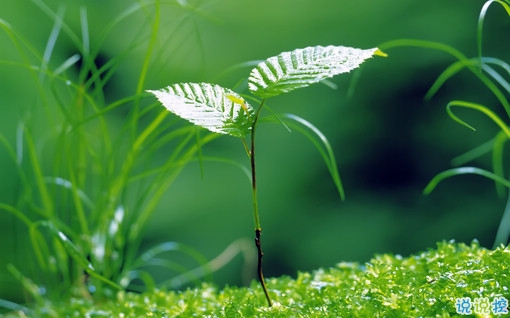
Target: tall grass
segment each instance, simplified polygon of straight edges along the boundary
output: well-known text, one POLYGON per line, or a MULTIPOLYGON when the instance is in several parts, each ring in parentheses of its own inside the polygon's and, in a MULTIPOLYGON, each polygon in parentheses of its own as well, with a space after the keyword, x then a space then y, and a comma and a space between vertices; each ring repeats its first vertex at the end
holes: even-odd
MULTIPOLYGON (((143 268, 165 252, 179 252, 194 258, 199 266, 208 263, 190 248, 176 243, 164 243, 137 257, 145 226, 166 190, 187 163, 196 159, 201 147, 217 137, 213 134, 201 134, 196 127, 182 126, 156 103, 147 104, 143 93, 149 67, 160 59, 155 53, 155 47, 163 44, 158 36, 163 4, 180 8, 185 15, 199 10, 186 2, 139 1, 131 5, 98 34, 94 36, 95 44, 91 45, 90 23, 86 6, 79 9, 80 31, 76 31, 67 23, 65 7, 55 11, 40 0, 33 0, 34 4, 54 22, 44 51, 37 48, 6 21, 0 19, 0 28, 9 37, 19 56, 20 61, 0 60, 0 65, 30 74, 32 81, 25 85, 36 87, 35 102, 26 111, 18 126, 17 140, 12 141, 0 133, 0 143, 6 150, 15 167, 19 182, 18 196, 10 202, 0 202, 0 213, 13 214, 22 225, 16 233, 19 238, 28 237, 36 263, 29 267, 13 262, 8 266, 10 271, 37 302, 41 296, 59 298, 68 294, 109 296, 116 290, 127 288, 135 282, 150 288, 157 285, 143 268), (104 89, 131 51, 145 49, 136 86, 131 94, 109 102, 104 89), (146 27, 127 42, 123 53, 115 56, 102 65, 96 63, 102 45, 112 30, 138 14, 146 17, 146 27), (70 39, 77 53, 60 62, 53 61, 54 53, 63 37, 70 39), (159 160, 163 151, 166 157, 164 161, 159 160)), ((173 269, 182 274, 187 270, 169 260, 159 266, 173 269)), ((9 306, 10 302, 2 301, 0 305, 9 306)))
POLYGON ((478 20, 476 38, 477 56, 470 58, 458 50, 446 44, 428 41, 406 39, 390 41, 379 46, 383 51, 396 47, 406 46, 417 47, 442 51, 452 56, 456 61, 444 70, 438 77, 426 94, 426 99, 431 99, 447 81, 451 79, 461 71, 466 70, 470 71, 480 82, 480 90, 487 90, 493 95, 498 103, 499 109, 494 109, 494 106, 463 100, 452 100, 446 106, 447 114, 456 122, 476 132, 476 124, 468 123, 457 115, 454 109, 459 108, 474 111, 490 120, 497 129, 497 133, 491 140, 453 159, 452 162, 456 167, 437 174, 424 189, 424 194, 430 194, 440 182, 447 178, 467 174, 476 174, 495 181, 497 193, 502 197, 508 196, 507 205, 504 212, 494 240, 494 247, 507 244, 510 236, 510 196, 505 188, 510 188, 510 179, 505 169, 504 146, 510 139, 510 128, 507 123, 510 118, 510 63, 500 58, 483 55, 483 28, 488 10, 493 4, 499 5, 510 17, 510 0, 490 0, 485 2, 481 9, 478 20), (489 170, 471 166, 462 166, 478 158, 488 154, 492 155, 492 169, 489 170), (506 116, 501 117, 500 113, 506 116))

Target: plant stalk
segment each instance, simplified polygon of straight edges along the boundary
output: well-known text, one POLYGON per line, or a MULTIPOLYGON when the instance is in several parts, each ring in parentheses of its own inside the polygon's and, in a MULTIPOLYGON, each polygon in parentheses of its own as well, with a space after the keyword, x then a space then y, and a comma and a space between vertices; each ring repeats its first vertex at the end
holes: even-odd
POLYGON ((266 297, 269 307, 272 307, 272 302, 266 286, 264 277, 263 272, 262 262, 263 254, 261 243, 261 229, 259 216, 258 209, 258 205, 256 179, 256 172, 255 149, 255 129, 258 119, 259 115, 264 103, 264 99, 260 105, 256 113, 254 121, 252 125, 250 150, 249 154, 251 167, 252 179, 252 195, 253 207, 255 230, 255 244, 257 249, 258 261, 258 265, 257 270, 259 281, 266 297))
POLYGON ((262 262, 263 254, 261 246, 261 242, 260 238, 261 234, 261 229, 259 228, 255 230, 255 243, 257 248, 258 258, 258 264, 257 271, 259 280, 262 288, 266 297, 268 304, 269 307, 273 306, 272 305, 272 301, 268 292, 263 273, 262 262))

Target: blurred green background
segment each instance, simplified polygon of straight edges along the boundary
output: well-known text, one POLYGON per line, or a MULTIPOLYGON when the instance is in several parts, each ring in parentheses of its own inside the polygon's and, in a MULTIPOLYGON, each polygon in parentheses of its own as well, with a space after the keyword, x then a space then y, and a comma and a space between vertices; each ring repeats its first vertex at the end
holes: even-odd
MULTIPOLYGON (((429 102, 422 99, 435 78, 454 60, 442 52, 416 48, 388 49, 389 58, 377 57, 365 63, 361 72, 334 77, 337 91, 320 84, 269 100, 269 106, 276 112, 291 112, 307 119, 323 131, 334 147, 348 200, 341 202, 325 166, 315 148, 301 134, 288 132, 279 125, 263 124, 258 131, 258 161, 259 203, 262 222, 265 272, 268 277, 331 266, 341 261, 364 262, 377 253, 397 253, 405 255, 433 247, 437 241, 453 239, 468 242, 475 238, 490 248, 506 202, 497 196, 492 182, 476 176, 462 176, 445 181, 429 196, 422 196, 422 189, 435 174, 450 167, 452 158, 492 138, 497 130, 481 116, 472 116, 477 130, 476 134, 453 122, 445 112, 445 104, 454 98, 498 106, 484 87, 468 72, 463 72, 451 81, 429 102), (355 90, 348 94, 355 78, 355 90)), ((284 51, 315 45, 343 45, 369 49, 392 39, 411 38, 442 42, 457 48, 469 56, 476 56, 476 24, 483 1, 442 0, 426 1, 391 0, 387 1, 297 0, 242 0, 190 1, 201 12, 195 12, 173 5, 163 6, 160 41, 155 53, 163 63, 150 66, 146 88, 155 89, 177 82, 213 81, 231 88, 249 75, 249 67, 218 77, 226 68, 242 62, 264 59, 284 51)), ((251 249, 248 254, 254 257, 250 184, 241 170, 226 164, 205 162, 202 176, 199 164, 190 164, 169 189, 147 228, 143 249, 164 241, 186 243, 212 259, 235 240, 246 239, 251 249)), ((0 63, 0 132, 14 143, 17 124, 27 108, 38 96, 26 71, 0 63)), ((3 1, 0 5, 0 16, 43 53, 53 22, 32 0, 3 1)), ((31 262, 30 250, 22 250, 16 243, 25 231, 10 215, 0 214, 0 298, 15 298, 20 292, 19 284, 4 271, 6 263, 31 262)), ((65 20, 79 34, 79 7, 87 6, 92 47, 97 33, 132 2, 123 0, 97 1, 48 1, 43 2, 53 9, 65 6, 65 20)), ((106 87, 107 99, 113 100, 134 93, 144 50, 134 50, 106 87)), ((508 57, 508 20, 503 10, 491 8, 485 28, 485 55, 508 57)), ((105 61, 125 50, 125 44, 146 22, 144 15, 136 15, 114 29, 100 53, 105 61)), ((208 145, 203 151, 206 155, 232 158, 247 166, 248 162, 241 143, 235 138, 223 137, 208 145)), ((16 194, 16 173, 3 148, 0 152, 0 202, 12 202, 16 194)), ((238 256, 213 276, 217 284, 243 284, 242 268, 255 266, 238 256)), ((18 60, 15 47, 4 31, 0 33, 0 60, 18 60)), ((56 47, 55 59, 62 61, 78 51, 68 39, 62 37, 56 47)), ((487 157, 473 164, 488 168, 491 160, 487 157)))

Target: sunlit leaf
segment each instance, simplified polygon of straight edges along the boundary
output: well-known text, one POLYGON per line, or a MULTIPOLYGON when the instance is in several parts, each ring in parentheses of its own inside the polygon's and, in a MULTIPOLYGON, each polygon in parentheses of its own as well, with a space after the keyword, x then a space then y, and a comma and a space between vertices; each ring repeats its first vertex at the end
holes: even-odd
POLYGON ((155 95, 158 99, 169 111, 190 122, 214 132, 239 137, 243 137, 250 133, 254 115, 254 110, 241 96, 229 89, 217 85, 205 83, 183 83, 171 85, 158 91, 149 90, 149 92, 155 95))
POLYGON ((363 50, 355 48, 340 46, 317 46, 299 49, 289 52, 284 52, 276 56, 268 58, 267 60, 259 64, 251 71, 249 79, 249 88, 252 93, 260 97, 266 98, 279 95, 315 83, 342 73, 348 72, 356 68, 363 62, 374 55, 387 56, 376 48, 363 50))

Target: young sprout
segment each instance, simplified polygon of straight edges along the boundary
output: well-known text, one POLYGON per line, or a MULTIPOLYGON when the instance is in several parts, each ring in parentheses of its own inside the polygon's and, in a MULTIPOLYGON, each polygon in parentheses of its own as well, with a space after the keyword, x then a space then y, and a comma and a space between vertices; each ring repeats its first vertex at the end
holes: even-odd
POLYGON ((226 97, 230 100, 236 104, 238 104, 244 109, 247 114, 249 114, 248 108, 246 104, 246 101, 242 98, 240 98, 230 94, 226 94, 226 97))
MULTIPOLYGON (((255 229, 255 242, 257 249, 258 263, 257 270, 260 283, 270 308, 273 304, 265 283, 262 267, 262 258, 261 229, 258 206, 256 178, 255 141, 255 132, 260 113, 267 98, 280 95, 324 80, 339 74, 348 72, 356 68, 367 59, 374 55, 387 56, 377 48, 365 49, 329 45, 323 46, 309 47, 281 53, 277 56, 273 56, 258 64, 250 73, 248 80, 248 89, 256 97, 261 99, 259 107, 255 109, 236 93, 229 89, 210 83, 186 83, 174 84, 156 91, 151 91, 169 111, 193 123, 216 133, 221 133, 240 138, 250 161, 251 173, 253 210, 255 229), (247 116, 238 116, 241 111, 236 104, 242 107, 247 116), (225 97, 235 104, 226 103, 225 97), (246 140, 250 135, 250 145, 246 140)), ((340 193, 344 193, 334 163, 329 166, 340 193)), ((297 123, 309 128, 317 134, 317 130, 305 121, 293 118, 297 123)), ((330 150, 325 157, 328 162, 334 162, 334 157, 330 150)), ((326 149, 330 148, 325 138, 319 133, 320 140, 325 144, 326 149)))

